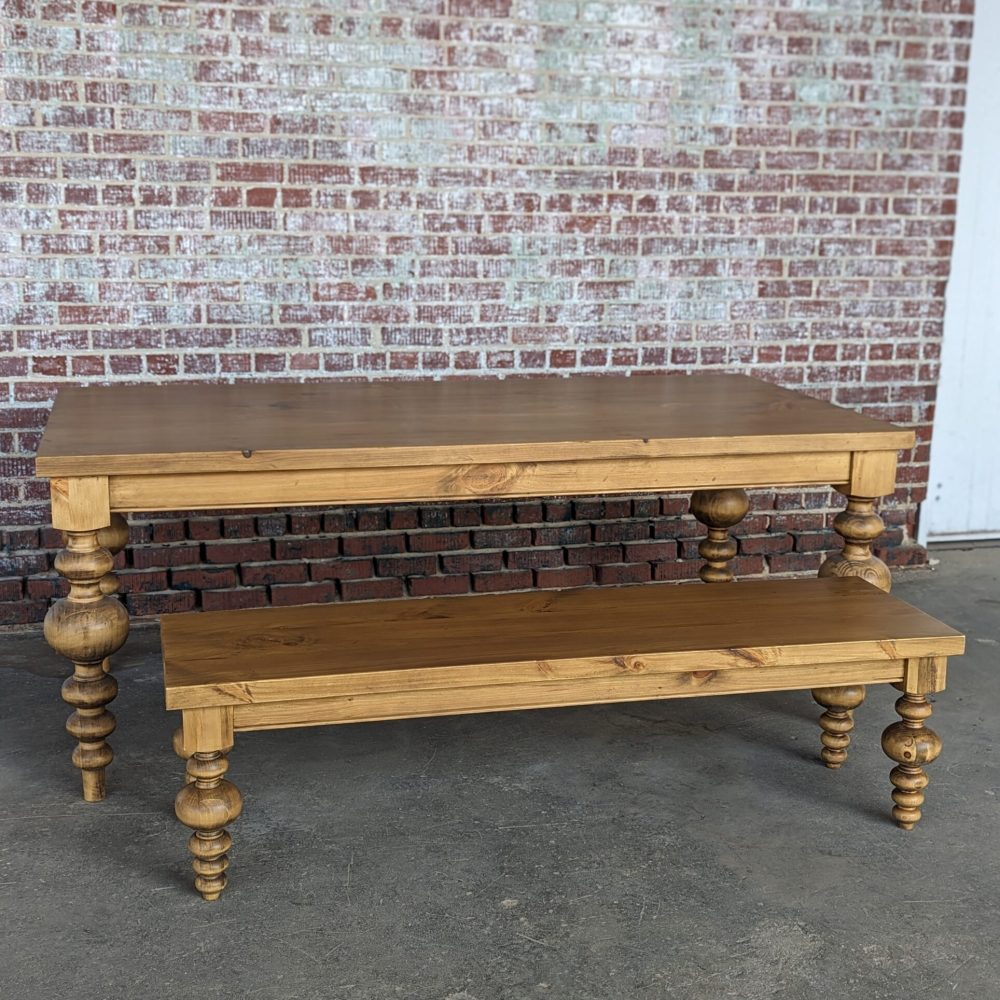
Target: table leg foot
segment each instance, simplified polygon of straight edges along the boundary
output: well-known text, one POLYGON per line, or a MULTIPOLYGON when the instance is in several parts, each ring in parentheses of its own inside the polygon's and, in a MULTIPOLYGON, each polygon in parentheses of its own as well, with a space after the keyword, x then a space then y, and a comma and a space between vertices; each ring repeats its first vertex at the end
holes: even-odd
POLYGON ((895 707, 902 720, 889 726, 882 735, 882 747, 888 757, 897 763, 890 773, 890 779, 894 787, 892 816, 898 826, 905 830, 911 830, 920 819, 928 778, 921 765, 933 762, 940 754, 942 746, 939 736, 923 724, 932 714, 932 707, 923 694, 905 694, 896 701, 895 707))
POLYGON ((180 821, 195 831, 188 841, 189 850, 194 857, 195 887, 205 900, 211 901, 219 898, 227 883, 226 872, 229 866, 228 852, 233 841, 225 827, 240 815, 242 808, 242 797, 237 787, 223 777, 229 766, 225 750, 208 752, 196 752, 188 759, 187 770, 189 782, 178 794, 175 801, 175 812, 180 821))
POLYGON ((825 709, 819 720, 822 745, 821 758, 826 766, 831 769, 837 769, 846 761, 848 748, 854 726, 853 711, 863 703, 866 692, 864 686, 853 686, 822 688, 812 689, 812 695, 815 701, 825 709))
POLYGON ((110 552, 99 544, 97 531, 67 532, 67 546, 56 556, 56 570, 70 582, 69 596, 54 602, 46 616, 44 626, 45 637, 54 650, 69 659, 73 665, 73 674, 62 685, 62 698, 75 709, 66 723, 67 731, 79 742, 72 755, 73 764, 82 771, 83 796, 86 801, 99 801, 106 796, 105 769, 114 757, 106 739, 115 728, 115 717, 106 707, 117 695, 117 681, 105 668, 109 656, 120 648, 128 635, 128 616, 122 604, 103 590, 102 582, 111 571, 113 559, 110 552))

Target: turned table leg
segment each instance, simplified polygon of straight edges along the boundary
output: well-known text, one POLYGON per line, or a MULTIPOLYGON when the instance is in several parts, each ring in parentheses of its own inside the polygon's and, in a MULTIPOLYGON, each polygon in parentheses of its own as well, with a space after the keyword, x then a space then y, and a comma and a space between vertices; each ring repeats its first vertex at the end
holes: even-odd
POLYGON ((718 490, 698 490, 691 495, 690 513, 708 529, 707 537, 700 542, 698 550, 705 563, 699 570, 700 579, 705 582, 728 582, 733 580, 733 574, 729 564, 737 555, 737 542, 729 533, 729 529, 739 523, 746 516, 749 506, 748 496, 743 489, 722 489, 718 490))
POLYGON ((233 841, 225 827, 240 816, 242 808, 242 797, 236 786, 224 778, 229 766, 226 754, 229 749, 193 753, 187 763, 188 782, 177 795, 175 802, 175 812, 180 821, 195 831, 188 841, 189 850, 194 857, 195 888, 207 902, 218 899, 227 884, 226 872, 229 866, 228 852, 233 841))
POLYGON ((112 762, 113 754, 106 740, 115 727, 115 718, 106 706, 117 695, 117 683, 108 670, 108 658, 123 645, 128 633, 128 615, 122 604, 112 596, 117 585, 112 573, 113 555, 102 543, 102 538, 113 541, 121 537, 120 525, 112 523, 105 529, 66 532, 66 547, 55 557, 56 570, 70 582, 69 594, 52 605, 45 618, 44 633, 50 646, 73 663, 73 675, 63 683, 62 698, 75 709, 67 721, 66 729, 78 742, 71 761, 82 771, 83 796, 86 801, 99 801, 106 796, 105 768, 112 762))
POLYGON ((891 590, 891 574, 885 563, 872 553, 872 544, 884 531, 884 523, 874 509, 875 499, 853 496, 848 497, 847 509, 836 516, 833 524, 835 531, 844 538, 843 550, 829 555, 820 567, 819 576, 859 577, 885 591, 891 590))

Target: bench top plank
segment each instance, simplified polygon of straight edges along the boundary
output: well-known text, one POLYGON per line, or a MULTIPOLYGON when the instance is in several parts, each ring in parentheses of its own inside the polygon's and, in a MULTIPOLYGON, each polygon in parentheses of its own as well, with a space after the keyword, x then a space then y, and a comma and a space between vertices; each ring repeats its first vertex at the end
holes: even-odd
POLYGON ((829 662, 864 662, 959 654, 964 648, 963 636, 930 616, 854 577, 743 583, 726 586, 657 584, 623 587, 199 613, 164 617, 162 628, 167 708, 243 703, 344 692, 535 680, 608 673, 805 665, 829 662))
POLYGON ((35 461, 38 475, 54 477, 437 465, 572 460, 898 450, 913 445, 913 432, 750 377, 702 372, 691 376, 624 376, 362 382, 183 384, 61 388, 35 461), (114 434, 106 433, 113 417, 114 434))

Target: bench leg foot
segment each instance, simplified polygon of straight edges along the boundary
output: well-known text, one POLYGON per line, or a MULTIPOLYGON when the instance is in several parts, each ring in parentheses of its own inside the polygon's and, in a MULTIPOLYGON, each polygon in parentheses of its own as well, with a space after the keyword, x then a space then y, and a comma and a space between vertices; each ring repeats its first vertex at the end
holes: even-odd
POLYGON ((851 686, 812 689, 812 695, 815 701, 825 709, 819 720, 822 730, 821 739, 823 746, 820 757, 829 769, 837 769, 845 762, 854 726, 853 711, 863 703, 866 694, 864 686, 851 686))
POLYGON ((233 841, 225 827, 239 816, 242 809, 242 798, 237 788, 224 777, 229 765, 224 751, 195 752, 188 760, 187 769, 189 782, 178 794, 175 801, 175 812, 180 821, 195 831, 188 842, 189 849, 194 856, 195 887, 205 900, 217 900, 227 883, 226 871, 229 866, 228 852, 233 841))
POLYGON ((921 766, 934 761, 941 752, 941 741, 937 734, 923 724, 932 714, 932 707, 923 694, 905 694, 896 701, 895 707, 902 720, 889 726, 882 735, 882 747, 887 756, 898 764, 890 772, 890 780, 895 787, 892 793, 894 804, 892 816, 898 826, 905 830, 911 830, 920 819, 928 778, 921 766))
POLYGON ((696 519, 707 527, 707 537, 701 541, 698 548, 699 554, 706 561, 699 571, 700 579, 705 582, 728 582, 733 580, 733 574, 729 564, 736 556, 738 549, 736 540, 730 536, 729 529, 743 520, 749 508, 748 494, 742 489, 722 489, 718 490, 700 490, 693 493, 690 502, 690 512, 696 519))

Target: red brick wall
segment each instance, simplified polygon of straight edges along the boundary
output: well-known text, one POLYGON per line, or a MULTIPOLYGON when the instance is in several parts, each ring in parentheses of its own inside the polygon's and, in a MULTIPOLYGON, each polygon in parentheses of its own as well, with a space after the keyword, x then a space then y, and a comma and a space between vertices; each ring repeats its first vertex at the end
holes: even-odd
MULTIPOLYGON (((801 6, 780 0, 627 2, 612 0, 387 0, 377 15, 368 3, 118 3, 101 0, 0 0, 0 372, 7 394, 0 412, 1 623, 38 620, 52 591, 45 483, 33 478, 32 457, 53 395, 62 381, 436 377, 716 368, 744 371, 919 429, 919 444, 900 466, 900 489, 887 510, 893 561, 921 561, 910 542, 924 486, 953 226, 972 0, 829 0, 801 6)), ((690 574, 690 528, 675 497, 624 501, 450 507, 296 514, 139 520, 124 581, 137 613, 217 604, 558 585, 690 574), (334 578, 336 555, 349 556, 353 578, 334 578)), ((742 540, 741 570, 748 574, 812 569, 838 499, 817 491, 757 498, 742 540)))

